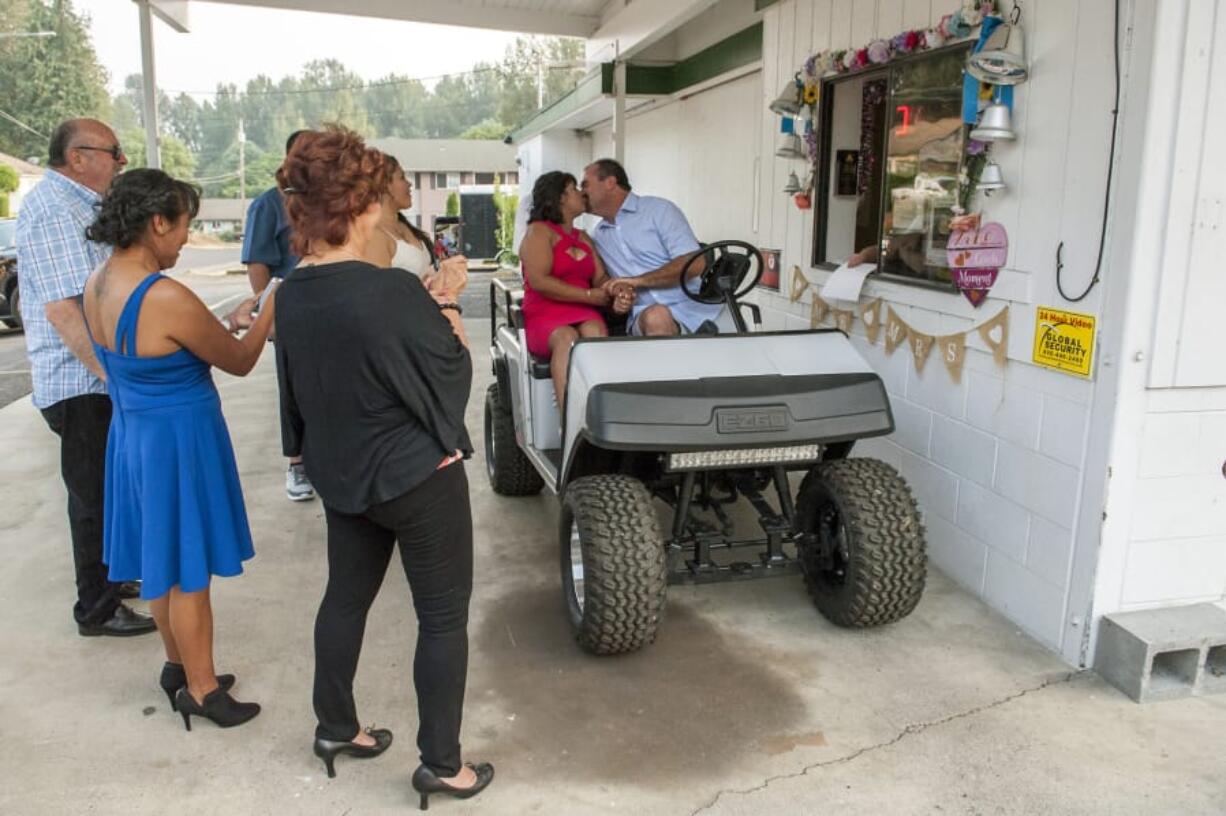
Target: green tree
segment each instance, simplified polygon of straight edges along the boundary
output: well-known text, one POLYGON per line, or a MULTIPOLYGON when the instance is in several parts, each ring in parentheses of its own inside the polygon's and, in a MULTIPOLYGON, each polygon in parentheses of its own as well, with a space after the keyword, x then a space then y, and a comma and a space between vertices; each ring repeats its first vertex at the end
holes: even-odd
MULTIPOLYGON (((173 136, 164 133, 159 139, 162 169, 175 178, 189 181, 195 177, 196 158, 182 141, 173 136)), ((133 168, 148 167, 144 132, 140 130, 123 132, 119 135, 128 159, 128 167, 133 168)))
POLYGON ((507 50, 500 67, 501 86, 496 118, 516 128, 525 122, 541 107, 549 105, 573 89, 583 74, 584 45, 582 40, 566 38, 520 36, 507 50))
POLYGON ((470 127, 461 133, 458 138, 474 140, 501 140, 510 132, 509 128, 497 120, 490 118, 470 127))
POLYGON ((75 11, 71 0, 0 0, 0 33, 24 31, 54 31, 54 37, 0 37, 0 107, 38 133, 33 133, 6 119, 0 119, 0 150, 22 158, 47 155, 49 133, 64 119, 85 116, 106 118, 110 106, 106 90, 107 74, 100 64, 88 33, 88 16, 75 11))
POLYGON ((9 194, 17 190, 20 183, 20 178, 17 172, 12 168, 7 165, 0 164, 0 217, 7 217, 9 214, 9 194))
POLYGON ((364 94, 363 103, 374 133, 381 137, 422 138, 426 136, 426 111, 430 94, 422 82, 397 75, 391 74, 370 84, 364 94))
POLYGON ((519 202, 519 196, 515 194, 507 194, 502 192, 500 178, 496 178, 495 188, 493 198, 497 214, 497 224, 495 232, 496 244, 499 250, 509 253, 509 257, 504 255, 504 261, 513 265, 518 264, 518 258, 513 247, 515 224, 519 202))
POLYGON ((460 201, 457 192, 453 191, 447 196, 445 207, 445 215, 449 217, 459 216, 460 212, 460 201))

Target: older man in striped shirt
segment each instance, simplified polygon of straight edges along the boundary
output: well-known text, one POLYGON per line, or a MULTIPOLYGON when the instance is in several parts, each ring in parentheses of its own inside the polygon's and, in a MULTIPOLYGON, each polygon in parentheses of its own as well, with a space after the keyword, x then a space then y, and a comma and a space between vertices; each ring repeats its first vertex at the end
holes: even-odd
POLYGON ((102 558, 105 453, 112 409, 103 370, 94 353, 81 309, 86 278, 109 257, 109 248, 86 240, 85 229, 94 221, 96 204, 127 161, 111 128, 93 119, 74 119, 60 124, 52 134, 46 176, 23 201, 16 228, 19 282, 28 355, 31 362, 34 404, 61 441, 61 473, 68 495, 68 511, 78 595, 73 612, 81 636, 129 636, 155 631, 153 619, 123 606, 120 597, 136 597, 136 588, 110 582, 102 558))

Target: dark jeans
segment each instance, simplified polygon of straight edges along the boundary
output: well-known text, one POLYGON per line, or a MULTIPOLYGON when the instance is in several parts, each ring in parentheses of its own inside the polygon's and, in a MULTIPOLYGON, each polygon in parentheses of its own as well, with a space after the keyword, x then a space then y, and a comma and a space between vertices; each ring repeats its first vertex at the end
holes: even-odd
POLYGON ((467 479, 461 462, 438 471, 409 492, 393 500, 371 507, 363 515, 347 515, 325 505, 328 532, 328 583, 315 625, 315 654, 314 706, 318 720, 317 737, 334 740, 351 740, 360 732, 352 689, 369 609, 377 593, 397 542, 418 618, 418 635, 413 674, 418 703, 418 744, 422 762, 440 776, 454 776, 462 767, 459 738, 467 671, 468 649, 467 622, 472 583, 472 524, 467 479))
POLYGON ((112 412, 111 399, 104 395, 84 395, 60 401, 42 410, 45 421, 61 439, 61 473, 68 495, 68 511, 78 596, 73 611, 77 623, 100 623, 110 618, 119 604, 115 585, 107 580, 108 572, 103 560, 103 519, 106 446, 112 412))

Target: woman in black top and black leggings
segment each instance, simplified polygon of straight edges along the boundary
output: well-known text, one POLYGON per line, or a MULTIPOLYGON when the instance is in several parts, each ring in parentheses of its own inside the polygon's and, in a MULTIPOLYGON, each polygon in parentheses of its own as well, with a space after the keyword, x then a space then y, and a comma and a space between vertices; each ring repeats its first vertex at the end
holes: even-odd
POLYGON ((301 135, 277 174, 302 262, 278 292, 276 322, 278 371, 285 411, 284 447, 303 452, 310 477, 325 506, 328 529, 328 585, 316 619, 314 702, 318 723, 314 748, 333 777, 335 756, 376 757, 392 743, 390 730, 360 730, 352 689, 367 616, 397 542, 420 624, 413 673, 418 700, 421 765, 411 778, 424 810, 431 792, 466 798, 480 792, 494 778, 491 764, 462 764, 459 739, 468 659, 467 621, 472 582, 472 523, 463 458, 472 451, 463 420, 471 383, 471 363, 454 291, 428 293, 416 276, 388 273, 360 259, 378 223, 391 171, 384 157, 350 131, 336 128, 301 135))

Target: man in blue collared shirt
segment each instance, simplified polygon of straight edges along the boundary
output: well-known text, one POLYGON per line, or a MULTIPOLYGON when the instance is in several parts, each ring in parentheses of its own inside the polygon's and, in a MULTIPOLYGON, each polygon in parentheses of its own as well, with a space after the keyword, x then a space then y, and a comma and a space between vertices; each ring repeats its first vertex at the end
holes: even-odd
MULTIPOLYGON (((249 280, 253 291, 257 295, 263 292, 273 278, 284 279, 301 261, 291 248, 291 227, 281 191, 275 185, 254 199, 248 210, 244 232, 241 260, 247 267, 249 280)), ((314 498, 314 488, 306 475, 299 450, 290 455, 285 480, 286 496, 292 501, 308 501, 314 498)), ((286 143, 286 154, 290 152, 296 140, 306 130, 298 130, 289 136, 286 143)), ((286 420, 281 416, 282 428, 286 420)))
POLYGON ((84 231, 94 221, 96 203, 128 161, 111 129, 94 119, 75 119, 59 124, 51 137, 48 168, 43 179, 24 200, 17 220, 16 237, 20 290, 26 341, 33 382, 32 401, 61 440, 61 473, 68 495, 68 512, 76 578, 77 598, 73 612, 80 634, 123 636, 155 631, 153 618, 133 612, 120 602, 120 597, 136 597, 135 587, 110 582, 103 557, 105 458, 112 408, 102 368, 94 352, 82 310, 83 289, 92 271, 109 258, 109 248, 87 240, 84 231))
MULTIPOLYGON (((706 320, 715 320, 723 306, 698 303, 680 290, 679 277, 688 260, 700 247, 685 217, 677 206, 665 199, 633 193, 624 168, 613 159, 600 159, 585 168, 582 186, 590 212, 603 218, 594 231, 593 237, 609 275, 617 279, 608 284, 610 293, 616 295, 614 311, 623 311, 627 304, 627 289, 632 289, 633 301, 627 326, 628 332, 645 335, 676 335, 682 330, 693 332, 706 320)), ((695 264, 690 278, 701 272, 701 264, 695 264)))

